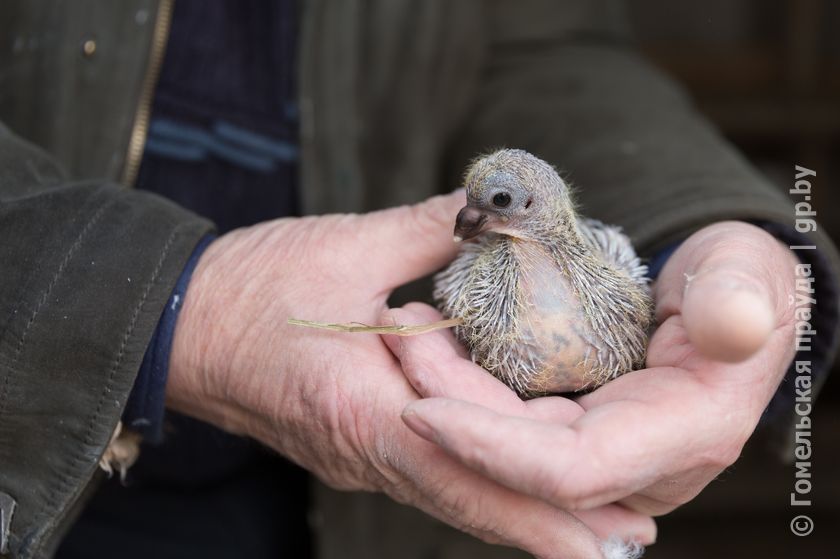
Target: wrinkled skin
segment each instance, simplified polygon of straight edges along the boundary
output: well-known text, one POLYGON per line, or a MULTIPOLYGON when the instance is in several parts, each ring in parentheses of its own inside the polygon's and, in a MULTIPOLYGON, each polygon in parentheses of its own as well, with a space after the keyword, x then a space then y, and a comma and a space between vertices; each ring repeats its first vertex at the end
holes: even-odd
POLYGON ((417 205, 368 214, 280 220, 233 232, 215 241, 202 256, 187 293, 174 340, 167 395, 169 406, 234 432, 253 437, 306 468, 334 488, 381 491, 484 540, 519 547, 541 558, 601 558, 598 540, 612 534, 650 544, 655 538, 655 526, 648 514, 660 514, 693 497, 717 472, 734 460, 772 394, 791 355, 786 305, 788 258, 777 243, 761 231, 742 224, 715 225, 694 236, 673 256, 656 287, 660 326, 651 345, 648 370, 631 373, 575 401, 557 396, 522 402, 509 389, 466 359, 448 331, 386 341, 373 334, 341 334, 288 326, 288 317, 334 322, 426 322, 440 316, 430 308, 414 304, 404 310, 385 310, 391 289, 442 267, 457 251, 451 239, 452 217, 465 202, 462 192, 417 205), (682 295, 688 270, 698 273, 689 291, 723 299, 747 292, 746 304, 773 311, 774 327, 766 339, 745 341, 734 352, 758 352, 744 363, 729 364, 702 357, 685 333, 720 351, 708 339, 706 305, 693 311, 682 295))
MULTIPOLYGON (((215 424, 231 432, 251 436, 303 466, 332 487, 350 490, 382 491, 398 501, 409 504, 486 541, 520 547, 541 558, 600 558, 599 540, 613 534, 647 543, 655 539, 655 525, 649 517, 612 504, 573 514, 539 499, 507 488, 448 457, 444 451, 414 434, 399 418, 404 409, 420 399, 381 337, 373 334, 343 334, 290 326, 286 321, 291 317, 324 321, 359 321, 375 325, 384 311, 392 288, 437 270, 453 258, 458 247, 451 241, 452 219, 464 202, 462 191, 418 205, 369 214, 280 220, 229 233, 210 245, 195 270, 177 326, 167 389, 169 406, 215 424)), ((450 396, 466 399, 454 384, 450 396)), ((518 410, 526 406, 508 391, 518 410)))
MULTIPOLYGON (((497 380, 490 378, 454 348, 451 335, 442 331, 420 338, 387 340, 417 391, 428 398, 407 407, 403 417, 417 434, 433 442, 462 463, 512 489, 535 496, 563 509, 581 511, 616 502, 644 514, 661 515, 692 499, 725 468, 734 463, 781 380, 794 354, 793 305, 788 301, 794 290, 795 256, 764 231, 748 224, 729 222, 711 225, 690 237, 669 260, 654 288, 658 327, 650 342, 646 369, 631 372, 577 399, 549 397, 518 404, 497 380), (454 390, 453 385, 468 385, 470 389, 454 390)), ((414 303, 401 310, 388 311, 390 319, 409 324, 437 319, 437 311, 414 303)))

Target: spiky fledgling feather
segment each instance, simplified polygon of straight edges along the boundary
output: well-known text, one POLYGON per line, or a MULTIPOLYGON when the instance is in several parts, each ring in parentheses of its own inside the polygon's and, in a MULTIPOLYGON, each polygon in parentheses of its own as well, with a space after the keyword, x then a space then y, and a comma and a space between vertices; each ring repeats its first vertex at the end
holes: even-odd
MULTIPOLYGON (((591 219, 577 218, 568 190, 559 190, 552 200, 556 207, 544 222, 532 223, 524 239, 501 233, 486 233, 473 242, 465 243, 453 263, 435 278, 435 299, 444 316, 462 319, 463 325, 456 328, 456 337, 470 349, 473 360, 524 396, 531 397, 551 391, 551 348, 540 347, 532 332, 541 326, 529 323, 529 297, 525 292, 524 280, 535 271, 534 259, 546 259, 570 289, 579 306, 583 324, 570 325, 588 345, 581 365, 587 372, 578 389, 594 388, 620 375, 643 366, 652 318, 652 303, 645 268, 636 255, 629 240, 618 228, 591 219)), ((467 175, 468 184, 478 184, 494 170, 485 163, 502 154, 506 158, 496 167, 514 168, 532 184, 556 182, 565 187, 552 167, 525 152, 506 150, 477 161, 467 175)), ((480 187, 477 194, 468 190, 468 196, 481 196, 480 187)))

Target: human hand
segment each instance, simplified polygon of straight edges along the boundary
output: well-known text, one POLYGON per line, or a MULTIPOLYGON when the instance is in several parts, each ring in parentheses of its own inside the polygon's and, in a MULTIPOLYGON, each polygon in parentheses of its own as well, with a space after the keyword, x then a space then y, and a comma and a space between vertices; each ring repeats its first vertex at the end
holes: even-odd
MULTIPOLYGON (((437 332, 425 336, 387 340, 416 391, 427 398, 407 406, 402 418, 418 435, 434 443, 464 465, 516 491, 542 499, 562 509, 584 511, 616 502, 645 514, 661 515, 694 498, 713 478, 736 460, 788 367, 794 353, 793 306, 795 255, 764 231, 746 223, 724 222, 707 227, 688 238, 669 260, 654 287, 658 327, 650 342, 645 370, 633 371, 575 400, 554 396, 516 403, 508 389, 462 355, 450 332, 437 332)), ((387 318, 403 324, 423 323, 440 318, 430 307, 413 305, 386 313, 387 318)))
MULTIPOLYGON (((451 219, 464 203, 463 192, 432 199, 423 204, 368 214, 280 220, 233 232, 218 239, 203 253, 190 284, 174 337, 167 396, 170 407, 215 424, 231 432, 252 436, 304 467, 334 488, 385 492, 399 502, 408 503, 487 541, 516 546, 543 558, 600 557, 600 538, 610 535, 647 542, 654 538, 655 526, 649 517, 612 504, 574 516, 535 497, 523 495, 488 479, 453 460, 435 446, 415 436, 400 419, 401 410, 419 398, 381 338, 372 334, 343 334, 288 326, 287 318, 376 323, 393 288, 438 269, 453 257, 457 248, 451 241, 451 219)), ((453 388, 450 394, 462 399, 470 396, 453 388)))

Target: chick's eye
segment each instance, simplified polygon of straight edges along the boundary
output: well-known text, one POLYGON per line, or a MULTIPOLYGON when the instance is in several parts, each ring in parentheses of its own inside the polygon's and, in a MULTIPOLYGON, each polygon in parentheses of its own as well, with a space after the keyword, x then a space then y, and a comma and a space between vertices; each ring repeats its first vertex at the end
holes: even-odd
POLYGON ((493 199, 493 204, 497 207, 503 208, 508 206, 511 202, 511 199, 510 195, 504 192, 496 193, 493 199))

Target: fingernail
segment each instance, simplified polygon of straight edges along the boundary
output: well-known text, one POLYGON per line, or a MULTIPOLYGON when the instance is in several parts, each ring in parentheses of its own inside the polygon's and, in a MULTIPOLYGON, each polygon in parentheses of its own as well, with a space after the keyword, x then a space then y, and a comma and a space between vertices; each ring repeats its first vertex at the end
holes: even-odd
MULTIPOLYGON (((398 361, 402 361, 403 349, 402 337, 392 334, 387 334, 381 334, 386 340, 387 345, 394 356, 398 361)), ((393 315, 394 309, 387 308, 380 316, 379 324, 382 326, 397 327, 399 324, 397 320, 393 315)))
POLYGON ((415 411, 409 408, 407 408, 402 414, 402 419, 416 434, 429 441, 437 443, 438 441, 438 434, 436 430, 432 428, 430 424, 415 411))
MULTIPOLYGON (((398 360, 402 361, 404 353, 404 341, 403 336, 396 336, 397 341, 396 356, 398 360)), ((395 327, 399 325, 395 317, 391 316, 390 317, 391 326, 395 327)))

